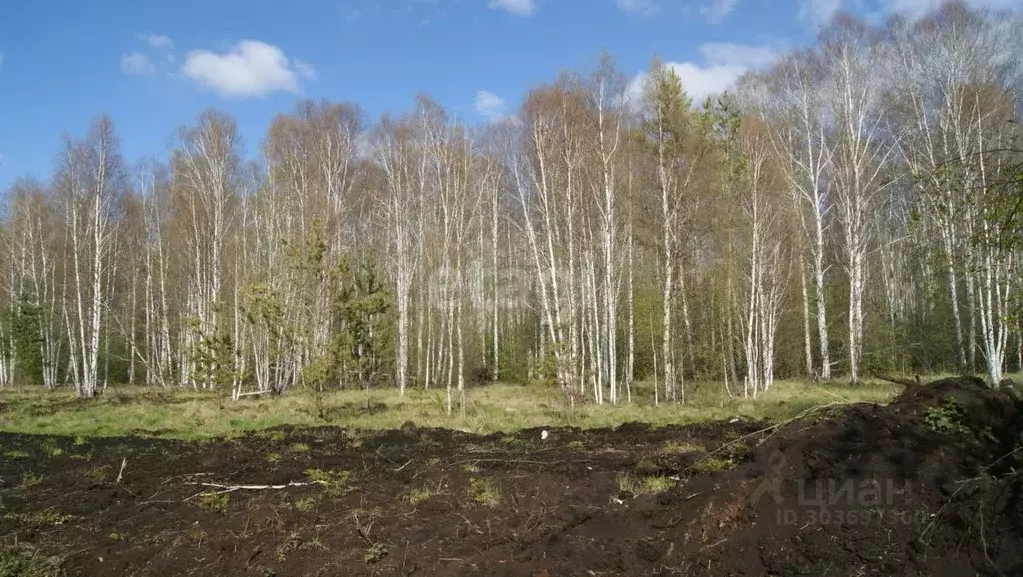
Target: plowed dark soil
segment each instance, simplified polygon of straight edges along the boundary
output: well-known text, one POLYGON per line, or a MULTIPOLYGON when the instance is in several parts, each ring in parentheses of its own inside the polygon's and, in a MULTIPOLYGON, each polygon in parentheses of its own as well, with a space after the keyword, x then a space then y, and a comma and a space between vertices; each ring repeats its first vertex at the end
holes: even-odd
POLYGON ((450 431, 414 429, 372 434, 338 429, 278 429, 240 438, 194 443, 142 438, 92 440, 0 434, 0 575, 44 575, 58 567, 66 575, 338 576, 377 575, 579 576, 602 575, 820 576, 887 575, 926 576, 1023 575, 1023 507, 1020 480, 1021 406, 1011 397, 967 378, 910 389, 890 406, 836 404, 779 427, 745 421, 656 429, 630 424, 614 430, 532 430, 513 435, 478 436, 450 431))

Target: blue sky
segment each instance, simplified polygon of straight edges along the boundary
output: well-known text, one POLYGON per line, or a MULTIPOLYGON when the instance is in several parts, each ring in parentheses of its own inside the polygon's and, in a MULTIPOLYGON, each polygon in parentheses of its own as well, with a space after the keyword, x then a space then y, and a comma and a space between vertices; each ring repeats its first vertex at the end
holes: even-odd
MULTIPOLYGON (((0 5, 0 189, 26 174, 49 178, 63 133, 82 136, 97 113, 112 115, 128 162, 146 156, 166 157, 176 128, 192 122, 205 108, 216 107, 236 117, 249 155, 255 155, 272 116, 291 110, 299 97, 357 102, 373 120, 383 112, 408 110, 418 92, 431 94, 455 116, 483 123, 514 111, 526 90, 568 68, 582 70, 594 67, 602 49, 608 49, 630 79, 643 72, 655 52, 678 69, 688 89, 697 94, 720 90, 745 69, 766 65, 788 47, 811 42, 816 25, 841 8, 872 18, 893 10, 919 12, 936 0, 386 0, 101 0, 1 0, 0 5)), ((1016 8, 1023 0, 969 0, 969 4, 1016 8)))

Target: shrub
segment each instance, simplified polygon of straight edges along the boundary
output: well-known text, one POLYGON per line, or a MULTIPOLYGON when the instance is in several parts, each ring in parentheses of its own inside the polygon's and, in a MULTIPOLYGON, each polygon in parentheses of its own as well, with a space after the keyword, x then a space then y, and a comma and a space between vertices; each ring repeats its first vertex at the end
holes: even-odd
POLYGON ((925 412, 924 419, 924 423, 927 428, 935 432, 951 435, 964 435, 969 432, 966 413, 962 406, 953 398, 949 398, 939 407, 932 407, 925 412))

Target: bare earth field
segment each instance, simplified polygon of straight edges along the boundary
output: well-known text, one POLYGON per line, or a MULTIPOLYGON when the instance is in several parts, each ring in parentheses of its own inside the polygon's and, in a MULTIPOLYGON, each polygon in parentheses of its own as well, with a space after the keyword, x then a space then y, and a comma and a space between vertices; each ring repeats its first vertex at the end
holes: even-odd
POLYGON ((413 426, 379 432, 338 427, 276 427, 235 436, 185 441, 144 436, 84 437, 0 433, 0 576, 110 575, 283 576, 323 575, 634 576, 650 575, 847 576, 859 575, 956 576, 1023 574, 1023 506, 1020 480, 1023 405, 973 379, 954 379, 907 390, 890 404, 836 402, 798 412, 800 418, 769 421, 745 419, 660 427, 624 423, 614 428, 535 428, 487 435, 413 426))

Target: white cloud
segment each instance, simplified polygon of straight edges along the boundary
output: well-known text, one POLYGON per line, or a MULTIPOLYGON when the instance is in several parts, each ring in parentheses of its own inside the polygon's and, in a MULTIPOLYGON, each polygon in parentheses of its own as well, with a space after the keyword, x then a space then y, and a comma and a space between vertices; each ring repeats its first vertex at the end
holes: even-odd
POLYGON ((513 14, 521 16, 530 16, 535 10, 535 5, 534 0, 491 0, 489 3, 489 9, 501 9, 513 14))
POLYGON ((626 12, 645 15, 650 14, 656 11, 656 7, 652 0, 614 0, 616 4, 621 10, 626 12))
MULTIPOLYGON (((676 72, 681 79, 683 88, 692 99, 694 105, 701 105, 706 97, 720 93, 730 88, 738 78, 748 71, 768 67, 778 58, 780 52, 769 46, 757 46, 727 43, 709 43, 700 46, 701 62, 668 62, 664 64, 676 72)), ((639 106, 648 73, 641 73, 632 80, 627 89, 627 96, 632 106, 639 106)))
POLYGON ((700 12, 710 24, 718 23, 724 20, 736 7, 739 0, 712 0, 709 4, 705 4, 700 7, 700 12))
POLYGON ((764 68, 774 63, 779 57, 779 51, 769 46, 758 46, 730 43, 704 43, 700 48, 701 56, 711 65, 738 66, 748 68, 764 68))
POLYGON ((818 27, 827 23, 841 7, 841 0, 799 0, 798 18, 805 23, 814 27, 818 27))
POLYGON ((505 119, 506 102, 503 98, 487 90, 479 90, 476 94, 474 106, 477 113, 492 123, 496 123, 505 119))
POLYGON ((170 49, 173 45, 173 41, 168 36, 149 33, 136 33, 136 39, 146 43, 155 48, 170 49))
POLYGON ((155 67, 147 55, 137 52, 120 55, 120 67, 122 72, 126 74, 142 76, 150 76, 156 73, 155 67))
POLYGON ((295 68, 297 73, 302 77, 309 80, 315 80, 317 77, 317 73, 314 67, 303 61, 295 59, 295 68))
POLYGON ((204 50, 195 50, 188 54, 181 70, 187 78, 226 97, 262 97, 278 91, 301 93, 297 77, 309 78, 316 73, 310 66, 297 61, 293 64, 279 47, 255 40, 243 40, 225 54, 204 50))

